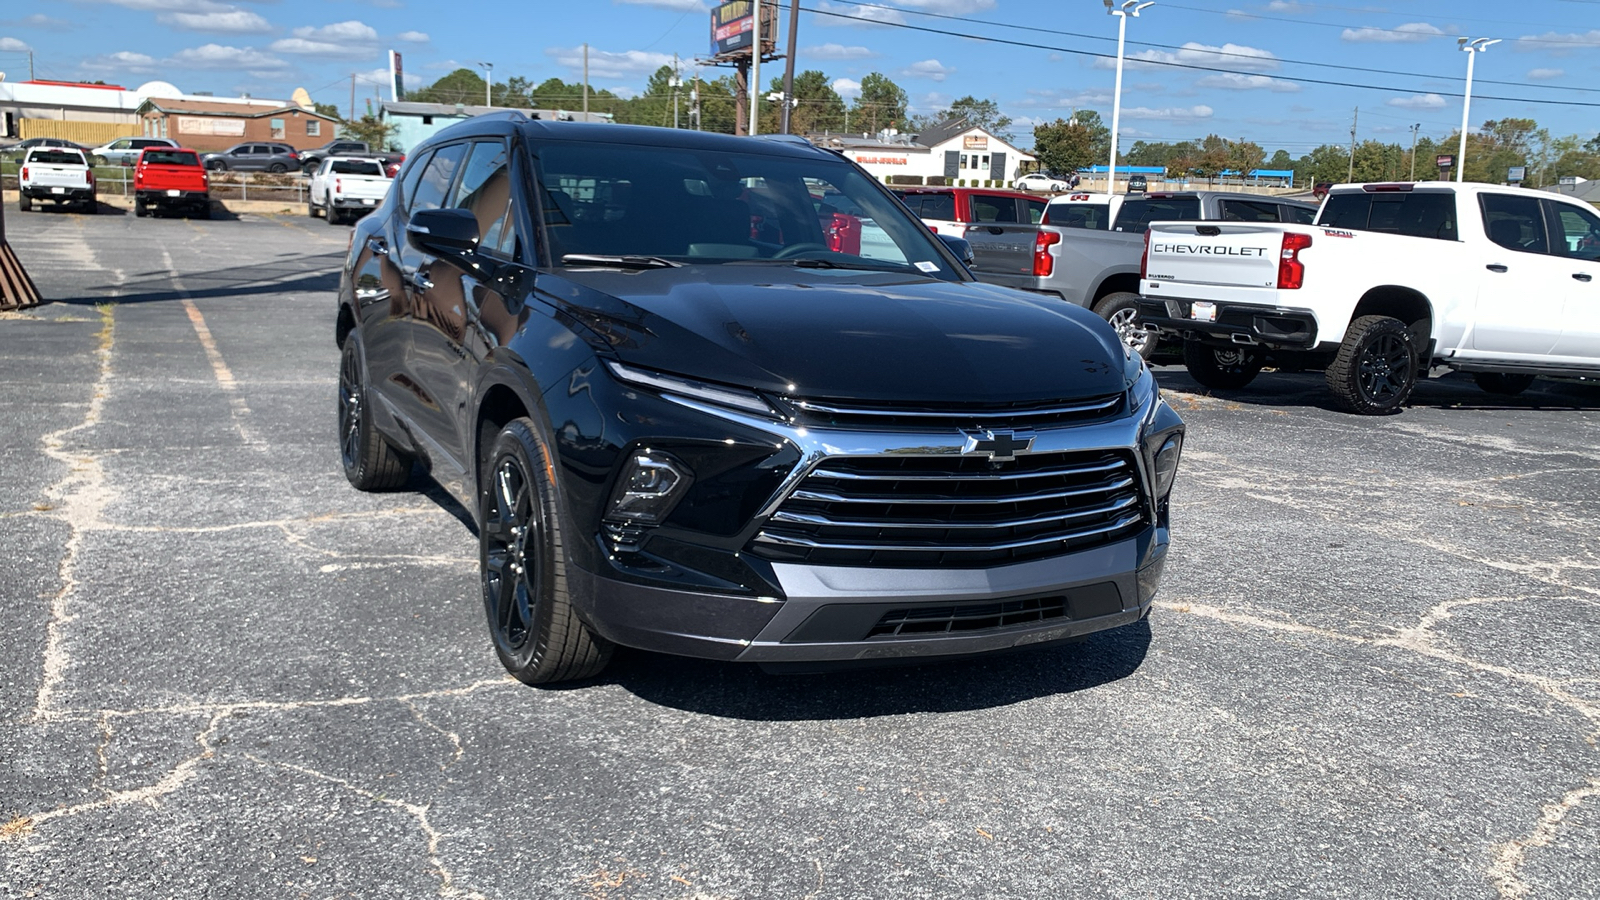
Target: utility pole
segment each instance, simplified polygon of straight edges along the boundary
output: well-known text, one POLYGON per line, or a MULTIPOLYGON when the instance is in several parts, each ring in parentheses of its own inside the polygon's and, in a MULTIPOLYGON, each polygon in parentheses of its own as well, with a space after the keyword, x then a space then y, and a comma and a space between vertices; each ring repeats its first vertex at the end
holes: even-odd
POLYGON ((790 13, 787 40, 787 55, 785 67, 783 108, 782 113, 782 134, 791 134, 791 112, 795 105, 794 88, 794 74, 797 50, 798 0, 790 0, 790 13))
POLYGON ((702 116, 700 100, 700 75, 698 67, 695 72, 694 83, 690 96, 691 104, 690 116, 697 131, 702 130, 702 116))
POLYGON ((671 84, 673 107, 673 128, 677 130, 680 126, 679 119, 679 89, 681 85, 679 58, 678 54, 674 52, 673 73, 671 84))
POLYGON ((478 66, 485 69, 486 73, 486 80, 485 107, 492 107, 492 93, 493 72, 494 64, 491 62, 479 62, 478 66))
POLYGON ((762 15, 764 0, 756 0, 753 4, 754 26, 751 62, 751 72, 749 80, 749 121, 748 134, 752 136, 758 134, 759 101, 760 95, 760 64, 763 46, 762 15))
POLYGON ((1349 168, 1346 181, 1348 183, 1353 182, 1353 165, 1355 144, 1359 111, 1359 107, 1356 107, 1352 122, 1349 164, 1349 168))
POLYGON ((35 80, 34 63, 34 51, 30 49, 28 52, 29 70, 29 81, 35 80))
POLYGON ((589 105, 589 55, 587 43, 583 43, 583 111, 585 121, 588 121, 589 105))
POLYGON ((1412 125, 1413 138, 1411 151, 1410 170, 1410 180, 1415 182, 1415 171, 1417 135, 1420 128, 1420 123, 1412 125))
POLYGON ((353 123, 355 120, 355 100, 356 74, 351 73, 350 108, 349 121, 353 123))

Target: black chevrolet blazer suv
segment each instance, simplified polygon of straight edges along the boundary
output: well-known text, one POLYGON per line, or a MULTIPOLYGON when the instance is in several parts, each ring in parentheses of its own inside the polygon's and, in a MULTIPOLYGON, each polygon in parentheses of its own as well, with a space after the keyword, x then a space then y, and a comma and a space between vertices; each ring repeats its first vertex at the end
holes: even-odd
POLYGON ((1185 431, 1143 363, 1097 315, 1068 304, 974 282, 959 256, 853 162, 794 138, 747 138, 631 126, 549 122, 491 113, 446 129, 413 150, 382 206, 355 227, 338 294, 340 448, 346 477, 359 490, 402 489, 418 463, 477 516, 482 594, 493 645, 505 668, 528 684, 584 678, 601 671, 615 646, 789 668, 969 655, 1065 640, 1137 621, 1148 612, 1168 549, 1168 501, 1185 431))

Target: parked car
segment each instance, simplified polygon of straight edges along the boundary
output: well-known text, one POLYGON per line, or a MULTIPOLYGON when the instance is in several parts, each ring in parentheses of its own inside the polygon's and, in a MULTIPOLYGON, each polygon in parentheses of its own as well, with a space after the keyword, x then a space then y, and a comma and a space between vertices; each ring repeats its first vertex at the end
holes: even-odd
POLYGON ((307 215, 314 218, 320 213, 331 225, 338 225, 357 218, 371 211, 384 199, 392 183, 381 161, 374 159, 339 157, 330 157, 324 159, 311 178, 307 201, 307 215))
POLYGON ((98 165, 134 165, 143 150, 150 147, 169 148, 176 148, 180 145, 171 139, 152 137, 127 137, 117 139, 89 151, 90 160, 98 165))
POLYGON ((147 148, 142 153, 135 167, 134 189, 136 217, 145 217, 152 208, 165 211, 180 210, 199 218, 210 218, 209 179, 197 152, 186 148, 147 148))
POLYGON ((1330 182, 1316 182, 1312 189, 1312 195, 1314 199, 1320 200, 1327 196, 1334 184, 1330 182))
POLYGON ((402 153, 372 150, 366 142, 346 139, 337 139, 315 149, 299 151, 302 172, 308 177, 313 176, 324 160, 331 156, 339 156, 347 158, 362 158, 379 160, 387 167, 392 163, 395 169, 405 159, 402 153))
POLYGON ((1022 191, 1060 193, 1069 189, 1070 183, 1068 179, 1059 178, 1041 173, 1032 173, 1016 180, 1015 188, 1022 191))
POLYGON ((1013 223, 1036 224, 1043 216, 1046 200, 1022 192, 1000 189, 957 187, 902 187, 893 189, 908 208, 936 233, 963 237, 969 224, 1002 224, 1013 223))
POLYGON ((1467 182, 1336 185, 1325 200, 1315 224, 1161 222, 1149 228, 1141 313, 1144 321, 1183 343, 1185 362, 1196 381, 1215 390, 1243 387, 1266 365, 1325 371, 1325 381, 1341 407, 1359 414, 1393 414, 1405 404, 1417 381, 1437 366, 1469 373, 1489 393, 1514 395, 1530 386, 1537 375, 1600 378, 1600 217, 1590 205, 1548 192, 1467 182))
POLYGON ((1146 193, 1148 190, 1148 184, 1147 177, 1142 174, 1134 174, 1129 177, 1126 192, 1130 194, 1141 193, 1146 193))
POLYGON ((1149 359, 1157 350, 1157 342, 1139 318, 1140 264, 1144 249, 1143 234, 1154 220, 1223 220, 1309 223, 1317 215, 1315 205, 1248 193, 1193 191, 1108 195, 1080 192, 1054 198, 1046 208, 1046 220, 1037 225, 1009 224, 969 228, 965 235, 973 247, 975 276, 987 282, 1053 295, 1071 304, 1088 307, 1113 324, 1126 343, 1149 359))
POLYGON ((1144 365, 1097 316, 974 282, 955 255, 870 176, 838 155, 793 140, 738 138, 706 132, 545 121, 490 113, 443 129, 415 149, 380 209, 356 224, 337 293, 336 340, 341 349, 338 439, 345 476, 359 490, 400 489, 419 462, 476 517, 482 594, 492 645, 504 667, 526 683, 586 678, 602 670, 615 643, 676 654, 783 666, 963 656, 1060 641, 1138 621, 1149 610, 1169 546, 1168 498, 1185 431, 1144 365), (874 222, 898 253, 868 258, 828 246, 834 191, 874 222))
POLYGON ((19 170, 19 210, 30 211, 35 203, 48 200, 55 206, 74 204, 90 214, 96 212, 98 207, 94 174, 83 152, 78 149, 36 145, 27 151, 19 170))
POLYGON ((282 173, 301 168, 298 153, 291 145, 278 143, 252 142, 236 145, 224 151, 204 154, 203 159, 205 168, 215 171, 261 171, 275 173, 282 173))
POLYGON ((27 139, 0 150, 0 154, 20 161, 29 150, 39 147, 48 148, 74 149, 86 153, 86 159, 90 148, 80 144, 64 139, 49 137, 27 139))

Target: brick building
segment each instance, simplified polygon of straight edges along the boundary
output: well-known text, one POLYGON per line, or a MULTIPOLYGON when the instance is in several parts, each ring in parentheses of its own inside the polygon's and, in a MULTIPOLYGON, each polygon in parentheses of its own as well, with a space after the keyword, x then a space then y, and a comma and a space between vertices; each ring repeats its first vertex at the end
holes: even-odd
POLYGON ((222 150, 246 141, 281 142, 302 150, 322 146, 336 137, 339 120, 303 107, 281 101, 244 98, 233 100, 209 100, 190 97, 181 99, 149 99, 138 108, 144 135, 170 138, 184 146, 203 151, 222 150))

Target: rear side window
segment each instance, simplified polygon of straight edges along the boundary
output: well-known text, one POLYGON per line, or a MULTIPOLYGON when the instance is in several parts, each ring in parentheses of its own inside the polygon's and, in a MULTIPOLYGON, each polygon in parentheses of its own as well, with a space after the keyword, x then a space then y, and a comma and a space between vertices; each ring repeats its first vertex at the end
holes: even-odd
POLYGON ((1282 221, 1297 224, 1309 224, 1313 223, 1317 214, 1317 208, 1286 204, 1280 207, 1282 215, 1282 221))
POLYGON ((1227 221, 1268 222, 1279 222, 1278 204, 1256 201, 1234 200, 1224 200, 1221 204, 1221 219, 1227 221))
POLYGON ((941 192, 910 195, 907 198, 911 210, 921 218, 952 221, 956 220, 956 207, 954 194, 941 192))
POLYGON ((142 160, 145 164, 164 165, 195 166, 199 165, 198 159, 194 153, 185 151, 165 149, 166 150, 148 149, 142 156, 142 160))
POLYGON ((1023 200, 1018 202, 1020 202, 1025 212, 1025 217, 1024 221, 1034 224, 1040 224, 1047 204, 1045 200, 1023 200))
POLYGON ((1600 261, 1600 217, 1589 211, 1561 203, 1544 201, 1552 215, 1551 224, 1556 245, 1554 251, 1555 255, 1564 256, 1593 261, 1600 261))
POLYGON ((1133 233, 1145 233, 1152 221, 1191 220, 1200 220, 1200 203, 1198 198, 1162 198, 1156 199, 1126 201, 1116 220, 1115 230, 1133 233))
POLYGON ((971 195, 970 202, 972 221, 983 223, 1016 223, 1018 219, 1015 199, 1010 197, 992 197, 980 195, 971 195))
POLYGON ((408 211, 413 214, 423 210, 438 209, 444 205, 446 195, 469 145, 463 143, 450 145, 435 151, 409 199, 408 211))
POLYGON ((1330 194, 1316 222, 1321 226, 1352 230, 1362 230, 1456 241, 1458 233, 1455 217, 1455 199, 1453 194, 1444 192, 1363 192, 1347 191, 1330 194))
POLYGON ((1483 193, 1479 198, 1486 233, 1492 242, 1505 248, 1524 252, 1547 253, 1548 249, 1541 206, 1537 198, 1505 194, 1483 193))

